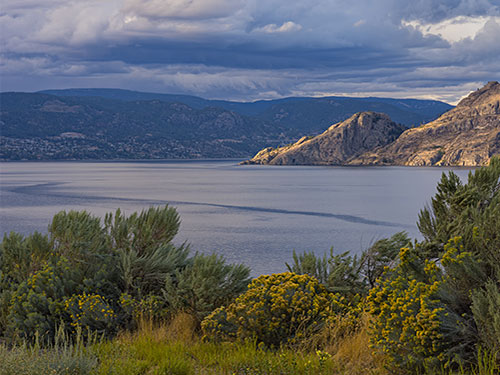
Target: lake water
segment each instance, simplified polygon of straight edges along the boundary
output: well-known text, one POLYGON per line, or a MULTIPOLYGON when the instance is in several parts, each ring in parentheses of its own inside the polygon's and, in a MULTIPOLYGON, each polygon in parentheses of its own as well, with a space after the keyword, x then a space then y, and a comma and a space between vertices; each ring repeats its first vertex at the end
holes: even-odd
MULTIPOLYGON (((293 250, 300 252, 312 250, 321 255, 333 246, 335 253, 349 250, 357 254, 376 240, 404 230, 415 238, 419 238, 416 222, 419 210, 429 203, 442 172, 449 169, 389 167, 238 166, 235 160, 218 161, 116 162, 12 162, 0 164, 1 192, 0 232, 18 231, 26 234, 36 230, 46 232, 48 223, 54 214, 61 210, 87 210, 99 216, 119 208, 128 213, 155 205, 169 204, 178 208, 182 221, 180 232, 175 241, 179 243, 188 241, 194 251, 222 253, 229 262, 242 262, 251 267, 253 275, 284 271, 286 262, 290 262, 293 250)), ((454 169, 462 179, 466 179, 468 169, 454 169)))

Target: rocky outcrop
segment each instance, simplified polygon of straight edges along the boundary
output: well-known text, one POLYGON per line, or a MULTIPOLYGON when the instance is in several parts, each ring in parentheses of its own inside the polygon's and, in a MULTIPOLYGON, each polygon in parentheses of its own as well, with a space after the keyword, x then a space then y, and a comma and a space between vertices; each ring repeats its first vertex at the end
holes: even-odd
POLYGON ((491 157, 500 153, 500 83, 490 81, 488 84, 467 96, 454 108, 433 121, 419 127, 403 131, 402 127, 392 122, 388 116, 372 112, 364 112, 356 114, 347 120, 333 125, 322 134, 310 139, 303 138, 294 144, 276 149, 270 148, 263 149, 253 158, 245 163, 249 164, 302 165, 393 165, 419 166, 476 166, 487 165, 491 157))
POLYGON ((387 115, 373 112, 363 112, 353 115, 348 119, 333 125, 323 133, 313 138, 304 137, 294 144, 278 148, 267 148, 262 150, 250 160, 242 163, 245 164, 299 165, 343 165, 365 152, 372 150, 392 142, 403 132, 404 127, 393 122, 387 115))
POLYGON ((500 154, 500 84, 496 82, 489 82, 486 86, 472 93, 461 101, 455 108, 447 112, 434 121, 419 127, 407 130, 392 144, 364 154, 350 162, 351 164, 368 165, 396 165, 419 166, 476 166, 487 165, 492 155, 500 154))

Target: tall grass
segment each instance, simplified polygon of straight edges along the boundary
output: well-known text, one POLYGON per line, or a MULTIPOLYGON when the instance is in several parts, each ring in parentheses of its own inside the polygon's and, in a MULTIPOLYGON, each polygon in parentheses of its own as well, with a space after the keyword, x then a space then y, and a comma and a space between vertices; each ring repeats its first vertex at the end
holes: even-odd
POLYGON ((118 375, 161 374, 183 375, 198 374, 243 375, 323 374, 338 373, 338 369, 327 353, 299 352, 285 348, 275 351, 270 351, 252 341, 236 343, 224 342, 226 343, 205 342, 195 333, 196 321, 187 314, 180 314, 168 324, 157 326, 149 322, 142 322, 138 331, 134 333, 124 333, 112 342, 95 345, 95 349, 100 361, 100 366, 97 373, 118 375))
MULTIPOLYGON (((168 322, 158 325, 149 320, 142 320, 135 332, 123 332, 110 342, 91 335, 91 340, 82 339, 90 336, 78 332, 74 339, 65 336, 62 329, 58 334, 55 343, 49 346, 40 344, 37 340, 31 345, 23 343, 14 346, 0 345, 0 375, 166 375, 340 375, 383 375, 388 374, 383 365, 383 357, 370 353, 368 333, 368 316, 364 315, 354 329, 346 329, 352 322, 340 322, 329 326, 302 346, 293 348, 283 347, 277 350, 270 350, 252 341, 240 342, 207 342, 198 335, 196 319, 187 314, 179 314, 168 322), (322 351, 315 348, 322 347, 322 351)), ((479 351, 477 364, 467 370, 463 368, 455 372, 445 369, 438 372, 428 371, 421 375, 500 375, 499 365, 493 353, 479 351)))
POLYGON ((93 353, 91 346, 97 342, 95 336, 88 341, 84 341, 80 329, 71 341, 68 336, 64 333, 63 326, 57 332, 55 341, 52 345, 41 344, 37 335, 33 344, 29 344, 25 342, 9 346, 4 343, 0 345, 0 375, 89 375, 98 367, 98 359, 93 353))

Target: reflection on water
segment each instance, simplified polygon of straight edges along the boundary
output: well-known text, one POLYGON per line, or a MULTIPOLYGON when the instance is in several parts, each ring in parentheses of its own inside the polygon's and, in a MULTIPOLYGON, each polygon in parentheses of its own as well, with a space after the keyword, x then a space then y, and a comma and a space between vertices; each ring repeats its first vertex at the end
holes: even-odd
MULTIPOLYGON (((430 200, 443 169, 429 168, 377 167, 358 168, 336 167, 311 167, 237 166, 237 161, 218 161, 124 162, 17 162, 0 164, 1 188, 0 232, 15 231, 29 233, 36 230, 45 232, 51 217, 60 210, 87 210, 99 216, 119 208, 128 213, 154 205, 170 204, 178 208, 182 220, 181 229, 176 242, 188 241, 194 251, 209 252, 216 251, 232 262, 243 262, 251 267, 254 275, 283 271, 294 249, 299 252, 311 250, 321 254, 333 246, 337 252, 348 250, 358 252, 376 240, 405 229, 413 237, 419 237, 415 224, 418 212, 430 200)), ((464 179, 469 170, 459 168, 456 173, 464 179)))

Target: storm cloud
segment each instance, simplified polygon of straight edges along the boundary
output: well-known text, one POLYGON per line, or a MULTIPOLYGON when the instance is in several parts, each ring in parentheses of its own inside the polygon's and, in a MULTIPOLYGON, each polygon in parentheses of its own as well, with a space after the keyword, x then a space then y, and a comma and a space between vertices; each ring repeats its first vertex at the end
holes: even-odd
POLYGON ((288 96, 312 96, 335 95, 433 98, 453 102, 490 80, 500 80, 500 2, 495 0, 360 0, 355 2, 344 0, 319 0, 315 2, 271 0, 4 0, 0 10, 1 40, 0 49, 1 91, 31 91, 52 88, 87 87, 112 87, 148 91, 192 94, 212 98, 247 100, 288 96))

